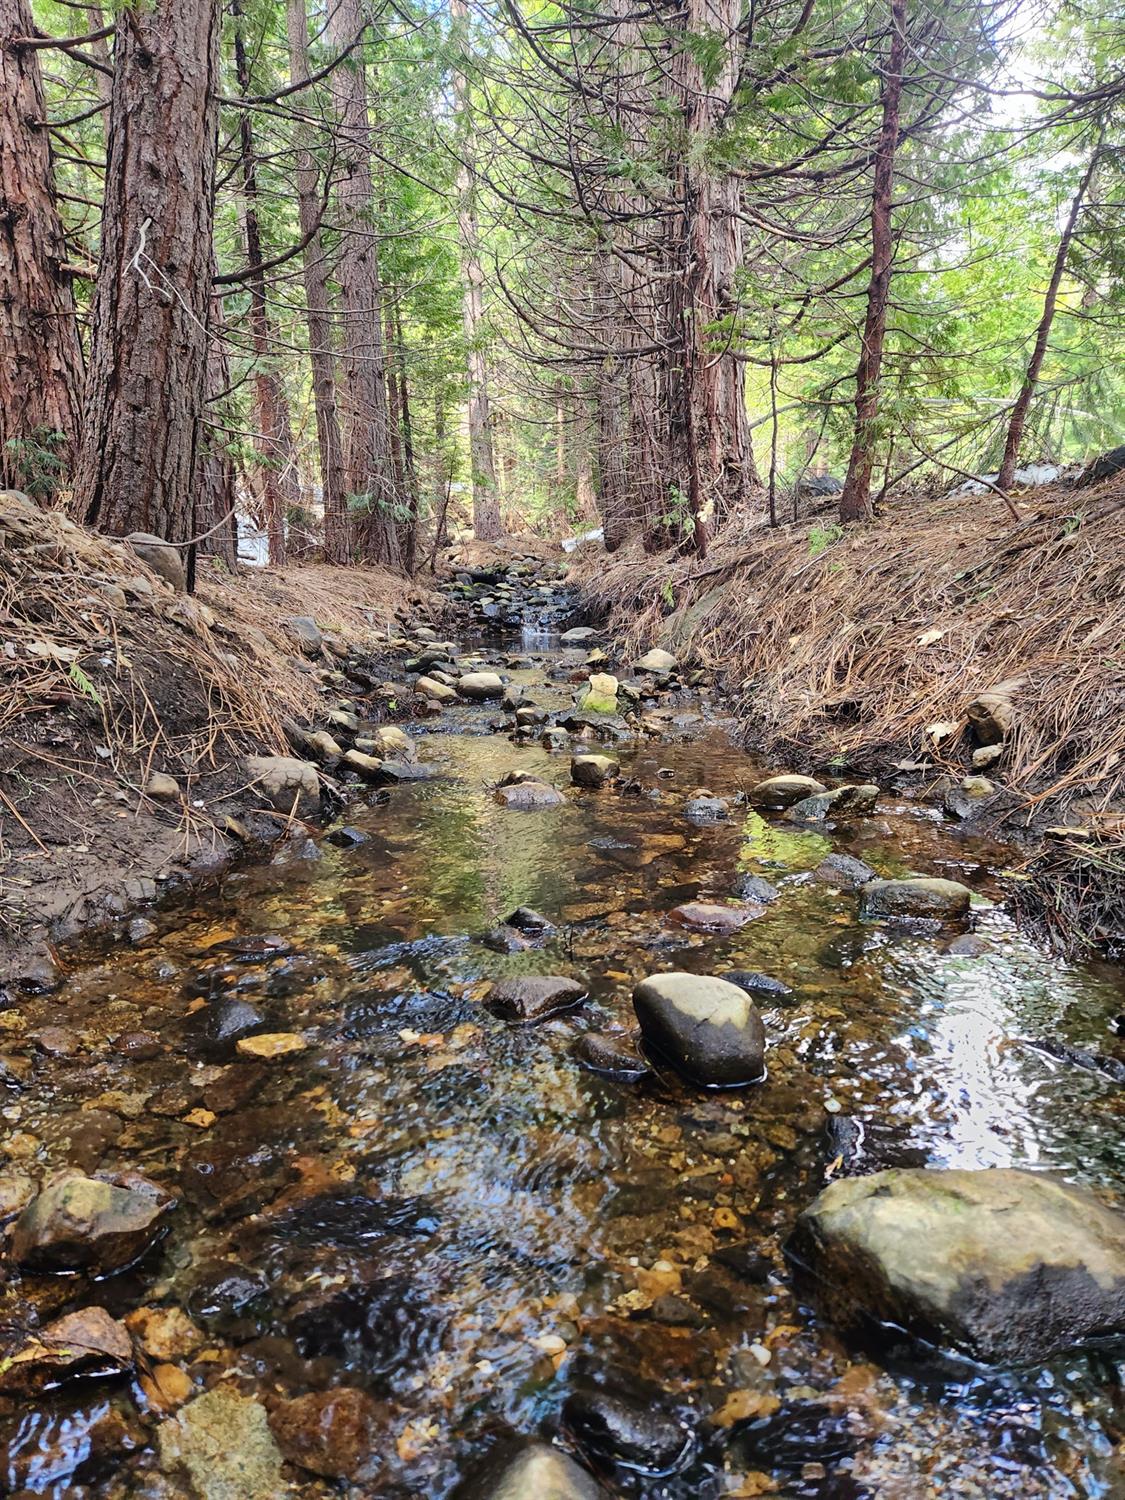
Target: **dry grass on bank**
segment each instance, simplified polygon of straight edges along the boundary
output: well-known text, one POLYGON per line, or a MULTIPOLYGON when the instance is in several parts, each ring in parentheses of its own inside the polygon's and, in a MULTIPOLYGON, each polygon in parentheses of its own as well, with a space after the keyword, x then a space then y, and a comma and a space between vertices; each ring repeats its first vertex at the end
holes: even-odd
POLYGON ((1107 825, 1118 821, 1125 784, 1125 482, 1116 480, 1096 490, 1044 489, 1024 497, 1022 522, 1015 524, 994 498, 969 496, 897 503, 877 523, 843 531, 828 518, 811 525, 731 528, 719 538, 707 562, 630 552, 581 564, 580 580, 588 602, 622 626, 637 643, 664 640, 723 668, 752 743, 793 762, 850 764, 924 757, 939 768, 964 770, 972 744, 964 714, 974 695, 1001 682, 1020 678, 1015 726, 995 777, 1020 793, 1027 808, 1080 802, 1087 820, 1107 825), (929 731, 937 724, 954 726, 941 738, 929 731))
POLYGON ((1015 524, 996 498, 968 496, 899 500, 875 523, 843 532, 829 509, 824 520, 770 530, 760 524, 728 529, 704 564, 676 556, 646 557, 638 550, 580 562, 576 573, 588 603, 639 647, 659 640, 723 670, 748 745, 786 763, 878 775, 907 762, 962 776, 970 769, 973 740, 965 712, 977 693, 1016 679, 1015 723, 990 777, 1014 796, 1005 799, 1009 828, 1058 824, 1082 831, 1044 845, 1028 859, 1015 905, 1042 930, 1067 947, 1125 952, 1125 480, 1117 478, 1089 491, 1061 486, 1027 493, 1015 524))
POLYGON ((247 753, 288 753, 283 720, 313 717, 319 699, 317 678, 300 657, 287 621, 292 615, 312 615, 322 629, 367 652, 385 642, 394 610, 408 599, 405 581, 376 569, 341 570, 315 566, 229 577, 214 564, 204 564, 195 598, 175 593, 128 549, 6 491, 0 504, 0 938, 33 922, 54 920, 71 904, 131 878, 146 879, 217 844, 247 780, 242 760, 247 753), (151 774, 160 771, 177 778, 183 797, 160 804, 144 794, 151 774))

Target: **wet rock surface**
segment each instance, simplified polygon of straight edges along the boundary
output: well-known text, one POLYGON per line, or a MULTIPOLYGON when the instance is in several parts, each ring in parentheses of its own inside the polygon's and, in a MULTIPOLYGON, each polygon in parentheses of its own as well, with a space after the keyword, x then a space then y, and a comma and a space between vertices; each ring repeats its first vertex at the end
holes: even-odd
POLYGON ((120 1270, 141 1256, 165 1228, 165 1219, 175 1205, 173 1196, 138 1173, 122 1174, 113 1179, 87 1177, 80 1172, 62 1172, 49 1180, 16 1221, 10 1239, 12 1258, 29 1269, 62 1272, 83 1269, 102 1275, 120 1270))
POLYGON ((633 991, 633 1004, 646 1042, 694 1083, 723 1087, 738 1086, 759 1081, 763 1077, 766 1040, 761 1017, 743 989, 718 978, 682 973, 672 973, 648 977, 633 991))
POLYGON ((899 1326, 923 1340, 990 1362, 1041 1360, 1087 1341, 1125 1336, 1125 1216, 1108 1211, 1090 1195, 1036 1174, 1016 1171, 920 1170, 882 1172, 831 1184, 799 1218, 791 1249, 794 1257, 811 1272, 834 1315, 854 1325, 859 1316, 899 1326))
POLYGON ((504 980, 492 987, 486 1001, 489 1010, 502 1019, 522 1023, 535 1022, 574 1008, 587 993, 587 987, 583 982, 564 976, 531 976, 526 978, 504 980))

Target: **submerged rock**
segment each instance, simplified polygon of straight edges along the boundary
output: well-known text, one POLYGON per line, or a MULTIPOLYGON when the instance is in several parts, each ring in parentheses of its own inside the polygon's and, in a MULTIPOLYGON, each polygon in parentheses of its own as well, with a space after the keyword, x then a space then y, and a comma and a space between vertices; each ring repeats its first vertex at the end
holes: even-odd
POLYGON ((557 807, 565 801, 563 794, 557 789, 549 784, 535 779, 527 779, 497 787, 494 794, 496 800, 510 809, 529 811, 557 807))
POLYGON ((166 1469, 184 1470, 200 1500, 275 1500, 288 1489, 282 1473, 282 1455, 270 1431, 265 1409, 257 1400, 241 1394, 228 1382, 217 1385, 185 1406, 178 1414, 161 1425, 158 1433, 161 1462, 166 1469))
POLYGON ((97 1275, 118 1271, 135 1261, 163 1231, 165 1218, 177 1201, 160 1186, 137 1173, 91 1177, 75 1171, 65 1171, 49 1179, 16 1221, 11 1238, 12 1258, 28 1269, 47 1271, 85 1270, 97 1275))
POLYGON ((353 1478, 373 1457, 373 1440, 378 1408, 370 1396, 357 1388, 345 1387, 310 1393, 279 1403, 270 1414, 269 1426, 286 1459, 316 1474, 330 1478, 353 1478))
POLYGON ((651 1068, 639 1055, 635 1047, 627 1037, 604 1033, 590 1032, 582 1036, 574 1046, 572 1055, 579 1064, 589 1070, 619 1081, 634 1081, 651 1074, 651 1068))
POLYGON ((587 986, 582 982, 566 976, 525 976, 501 981, 492 987, 485 1001, 486 1007, 495 1015, 505 1020, 521 1023, 531 1023, 573 1008, 586 996, 587 986))
POLYGON ((845 812, 858 813, 869 813, 874 810, 878 796, 878 787, 873 784, 845 785, 806 797, 789 806, 786 816, 792 821, 809 823, 824 821, 828 816, 845 812))
POLYGON ((788 1249, 793 1259, 813 1277, 830 1316, 847 1326, 895 1324, 921 1340, 991 1363, 1040 1361, 1090 1341, 1125 1335, 1125 1217, 1110 1211, 1091 1195, 1038 1173, 1009 1169, 975 1170, 894 1169, 834 1182, 801 1214, 788 1249))
POLYGON ((812 871, 815 879, 844 889, 855 889, 875 879, 875 871, 861 860, 845 853, 831 853, 812 871))
POLYGON ((756 905, 732 906, 718 903, 696 901, 683 904, 670 912, 668 919, 675 924, 692 930, 725 933, 736 931, 763 913, 764 907, 756 905))
POLYGON ((737 986, 748 994, 777 999, 793 994, 791 988, 782 981, 758 971, 748 971, 736 970, 726 972, 720 977, 726 982, 737 986))
POLYGON ((586 787, 600 788, 620 773, 620 764, 611 757, 598 754, 580 754, 573 757, 571 763, 571 778, 575 784, 586 787))
POLYGON ((76 1378, 105 1377, 127 1373, 133 1367, 133 1348, 126 1328, 101 1307, 93 1306, 64 1315, 33 1335, 29 1334, 10 1357, 0 1362, 0 1392, 29 1396, 76 1378))
POLYGON ((786 774, 768 778, 756 784, 749 792, 748 799, 753 807, 763 810, 783 810, 804 799, 827 791, 825 786, 813 777, 795 774, 786 774))
POLYGON ((765 1034, 761 1017, 746 993, 735 985, 714 977, 677 972, 650 976, 635 987, 633 1001, 645 1040, 694 1083, 727 1087, 760 1082, 764 1075, 765 1034))
POLYGON ((500 1455, 489 1463, 481 1474, 465 1488, 457 1491, 458 1500, 604 1500, 604 1492, 591 1476, 566 1454, 545 1444, 535 1443, 512 1455, 500 1455))
POLYGON ((736 876, 731 893, 736 900, 752 902, 768 905, 779 899, 780 893, 776 887, 762 877, 750 874, 743 873, 736 876))
POLYGON ((668 1474, 675 1469, 688 1448, 690 1437, 685 1427, 676 1419, 662 1412, 651 1404, 599 1388, 590 1388, 573 1391, 563 1405, 563 1420, 583 1449, 594 1456, 611 1460, 652 1475, 668 1474))
POLYGON ((940 878, 915 877, 903 879, 878 879, 867 882, 861 889, 861 915, 865 917, 876 916, 918 916, 946 920, 960 918, 968 914, 971 898, 970 890, 960 883, 940 878))
POLYGON ((726 821, 730 815, 729 803, 724 799, 705 792, 695 794, 685 802, 683 811, 686 818, 691 822, 698 825, 706 825, 726 821))

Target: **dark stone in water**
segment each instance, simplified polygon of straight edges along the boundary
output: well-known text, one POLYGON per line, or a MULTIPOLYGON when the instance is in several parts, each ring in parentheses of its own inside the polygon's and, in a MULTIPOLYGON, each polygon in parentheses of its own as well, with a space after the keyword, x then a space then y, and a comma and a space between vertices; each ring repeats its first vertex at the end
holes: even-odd
POLYGON ((1091 1052, 1057 1040, 1023 1038, 1025 1045, 1067 1064, 1086 1071, 1099 1073, 1119 1083, 1125 1082, 1125 1062, 1105 1054, 1091 1052))
POLYGON ((485 1001, 486 1007, 495 1015, 505 1020, 520 1023, 532 1023, 574 1008, 586 995, 588 989, 584 983, 569 976, 530 976, 501 981, 492 987, 485 1001))
POLYGON ((816 879, 843 889, 856 889, 875 878, 875 871, 861 860, 850 855, 842 853, 831 853, 816 868, 813 873, 816 879))
POLYGON ((765 1285, 774 1269, 773 1263, 748 1241, 720 1247, 712 1253, 712 1261, 728 1270, 743 1281, 756 1285, 765 1285))
POLYGON ((700 1328, 705 1320, 699 1309, 685 1299, 670 1293, 666 1293, 658 1297, 653 1304, 650 1314, 653 1321, 669 1327, 700 1328))
POLYGON ((729 804, 722 798, 706 796, 699 796, 689 799, 684 805, 683 814, 692 823, 705 826, 728 820, 730 813, 729 804))
POLYGON ((186 1311, 196 1321, 212 1328, 225 1327, 242 1318, 260 1298, 263 1302, 270 1292, 269 1280, 264 1272, 227 1261, 209 1261, 202 1264, 195 1272, 185 1302, 186 1311))
POLYGON ((527 936, 505 923, 484 934, 480 941, 486 947, 499 953, 511 953, 525 951, 536 945, 527 936))
POLYGON ((771 1470, 799 1471, 809 1464, 829 1464, 855 1454, 861 1440, 851 1427, 846 1413, 838 1413, 817 1402, 796 1402, 782 1408, 771 1416, 736 1425, 732 1432, 731 1446, 740 1461, 771 1470))
POLYGON ((271 1142, 237 1138, 209 1140, 190 1146, 181 1168, 181 1181, 185 1197, 213 1221, 242 1216, 259 1211, 295 1174, 282 1147, 271 1142))
POLYGON ((652 1070, 639 1055, 634 1046, 627 1038, 608 1034, 591 1032, 584 1035, 575 1044, 572 1053, 576 1061, 589 1070, 620 1081, 634 1081, 649 1075, 652 1070))
POLYGON ((246 1001, 235 999, 217 999, 189 1015, 183 1023, 183 1035, 189 1052, 213 1059, 228 1058, 236 1055, 236 1043, 240 1038, 270 1029, 271 1024, 258 1009, 246 1001))
POLYGON ((325 835, 326 841, 339 848, 353 848, 366 842, 368 836, 360 830, 351 826, 343 826, 332 830, 325 835))
POLYGON ((358 1249, 391 1235, 432 1235, 439 1222, 425 1203, 392 1198, 378 1199, 359 1193, 337 1195, 325 1194, 302 1200, 267 1221, 265 1227, 272 1236, 310 1247, 328 1244, 347 1249, 358 1249))
POLYGON ((736 971, 724 972, 720 977, 749 994, 760 997, 780 999, 793 993, 791 988, 783 982, 758 971, 736 971))
POLYGON ((825 1138, 829 1157, 838 1162, 835 1175, 846 1175, 862 1169, 865 1153, 866 1128, 862 1121, 847 1115, 829 1115, 825 1125, 825 1138))
POLYGON ((293 951, 292 945, 278 936, 269 935, 259 936, 241 936, 223 940, 210 946, 203 951, 209 954, 220 952, 230 954, 235 962, 254 963, 290 955, 293 951))
POLYGON ((409 1376, 426 1362, 427 1352, 436 1349, 443 1335, 443 1321, 435 1310, 432 1294, 415 1287, 415 1274, 400 1273, 388 1274, 375 1264, 366 1249, 361 1257, 352 1252, 318 1257, 308 1287, 282 1317, 287 1330, 305 1357, 328 1356, 338 1360, 355 1360, 367 1379, 382 1381, 399 1372, 409 1376))
POLYGON ((507 925, 528 933, 547 933, 555 931, 555 927, 549 920, 533 909, 527 906, 520 906, 505 919, 507 925))
POLYGON ((737 876, 732 886, 731 894, 736 900, 751 901, 767 905, 779 899, 781 893, 770 882, 759 876, 744 873, 737 876))
POLYGON ((313 1473, 331 1478, 352 1478, 373 1458, 374 1436, 378 1409, 370 1396, 359 1389, 344 1387, 321 1392, 313 1392, 279 1403, 270 1414, 270 1427, 285 1457, 313 1473))
POLYGON ((691 1437, 681 1422, 657 1409, 651 1402, 644 1402, 600 1388, 587 1388, 573 1391, 563 1405, 563 1420, 583 1450, 595 1458, 606 1459, 654 1476, 673 1472, 687 1453, 691 1437))

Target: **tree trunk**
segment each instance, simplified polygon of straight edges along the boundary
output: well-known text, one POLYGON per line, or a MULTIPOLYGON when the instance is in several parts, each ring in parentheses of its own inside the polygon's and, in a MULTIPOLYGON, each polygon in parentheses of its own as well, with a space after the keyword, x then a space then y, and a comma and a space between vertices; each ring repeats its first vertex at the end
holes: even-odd
POLYGON ((50 499, 70 473, 79 439, 82 357, 62 226, 56 204, 49 132, 33 123, 46 117, 38 50, 14 46, 12 37, 32 35, 32 20, 27 0, 5 0, 0 27, 0 486, 22 488, 40 499, 50 499))
MULTIPOLYGON (((260 220, 257 165, 250 111, 244 107, 239 114, 240 164, 243 185, 245 242, 248 268, 247 285, 250 293, 249 316, 253 354, 256 426, 255 445, 260 456, 265 529, 267 533, 270 565, 281 568, 286 562, 286 520, 289 512, 300 507, 301 497, 287 396, 276 368, 273 334, 268 309, 260 220)), ((242 9, 238 0, 230 8, 235 21, 234 48, 238 88, 243 99, 250 95, 250 76, 241 21, 242 9)))
MULTIPOLYGON (((375 204, 372 177, 371 130, 362 49, 356 49, 331 75, 339 129, 341 173, 338 195, 338 212, 341 241, 337 271, 343 327, 343 368, 345 376, 341 405, 347 487, 356 506, 359 548, 367 559, 397 570, 401 565, 398 524, 401 496, 395 481, 391 444, 391 422, 388 398, 377 237, 374 230, 375 204)), ((329 10, 329 37, 340 51, 353 44, 364 25, 358 0, 341 0, 329 10)))
POLYGON ((218 0, 149 0, 145 5, 119 11, 110 116, 101 255, 95 302, 80 454, 75 481, 75 501, 89 521, 110 532, 149 531, 173 541, 192 535, 201 430, 207 375, 207 321, 211 284, 213 196, 217 145, 217 91, 219 15, 218 0))
POLYGON ((434 452, 432 482, 432 501, 434 512, 434 541, 431 556, 431 563, 439 549, 448 545, 448 507, 452 473, 450 457, 446 449, 446 407, 444 391, 439 383, 434 392, 434 452))
POLYGON ((839 518, 845 523, 865 518, 869 513, 871 473, 873 469, 880 379, 894 251, 892 212, 895 168, 906 43, 906 0, 891 0, 892 38, 884 80, 882 124, 875 161, 871 218, 872 261, 865 322, 857 374, 854 435, 848 470, 840 500, 839 518))
POLYGON ((237 562, 237 518, 234 513, 236 494, 235 464, 227 447, 229 417, 226 402, 230 384, 230 376, 225 339, 225 319, 222 297, 213 292, 210 306, 207 378, 207 399, 201 444, 200 485, 201 500, 197 515, 199 530, 205 531, 221 522, 220 528, 200 542, 200 553, 221 557, 233 572, 237 562))
MULTIPOLYGON (((324 512, 324 550, 326 562, 346 564, 352 556, 351 524, 346 502, 346 481, 338 411, 327 264, 319 229, 321 205, 318 193, 319 173, 311 148, 301 142, 296 165, 296 184, 301 237, 306 241, 303 256, 306 316, 324 512)), ((304 0, 286 0, 291 83, 298 83, 309 78, 307 13, 304 0)))
MULTIPOLYGON (((456 180, 459 244, 463 286, 462 301, 463 328, 467 353, 468 407, 474 531, 478 540, 495 540, 503 534, 493 442, 487 362, 484 347, 484 278, 480 260, 478 227, 475 208, 476 182, 472 149, 472 124, 466 75, 459 66, 454 66, 453 81, 458 140, 459 163, 456 180)), ((450 0, 450 13, 457 45, 467 55, 469 43, 466 0, 450 0)))
POLYGON ((736 302, 734 279, 743 262, 738 181, 710 160, 738 86, 742 60, 741 0, 687 0, 686 25, 690 37, 714 36, 721 47, 719 66, 705 73, 697 49, 681 45, 674 59, 685 126, 676 218, 674 226, 676 277, 672 288, 681 300, 674 322, 681 345, 672 384, 682 386, 675 402, 685 472, 679 486, 688 499, 696 548, 701 554, 707 547, 702 510, 707 506, 717 524, 734 511, 760 483, 754 465, 745 400, 743 367, 731 350, 736 302))
POLYGON ((1008 491, 1013 483, 1027 417, 1034 395, 1054 319, 1058 295, 1075 229, 1100 156, 1100 135, 1069 208, 1069 213, 1060 238, 1031 356, 1022 386, 1012 411, 997 483, 1001 490, 1008 491))

